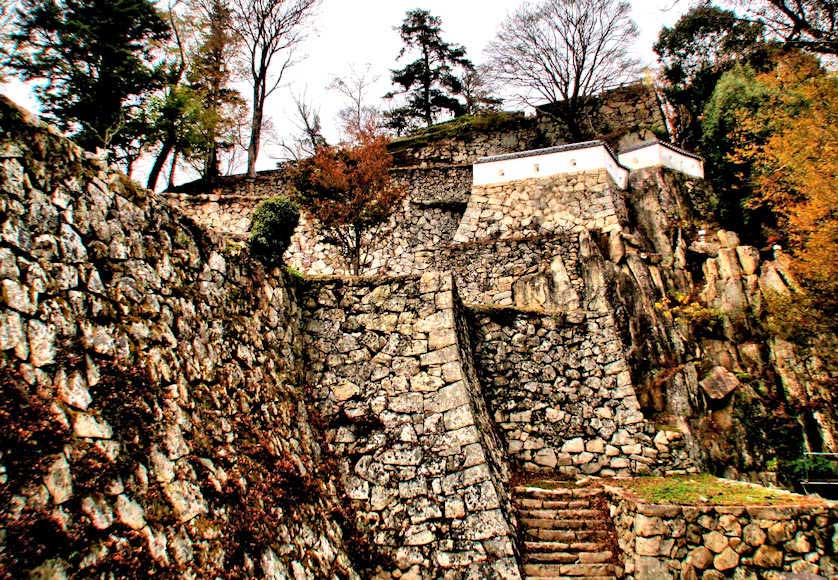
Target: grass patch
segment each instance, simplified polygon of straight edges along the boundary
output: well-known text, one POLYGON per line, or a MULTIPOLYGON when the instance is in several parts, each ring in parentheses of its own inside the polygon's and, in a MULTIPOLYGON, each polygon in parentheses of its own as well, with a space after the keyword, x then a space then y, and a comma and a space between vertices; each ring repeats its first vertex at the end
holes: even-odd
POLYGON ((629 491, 641 501, 656 504, 697 505, 720 505, 724 506, 741 505, 823 505, 822 501, 809 497, 749 484, 720 479, 707 474, 663 477, 646 477, 620 481, 614 480, 614 484, 629 491))

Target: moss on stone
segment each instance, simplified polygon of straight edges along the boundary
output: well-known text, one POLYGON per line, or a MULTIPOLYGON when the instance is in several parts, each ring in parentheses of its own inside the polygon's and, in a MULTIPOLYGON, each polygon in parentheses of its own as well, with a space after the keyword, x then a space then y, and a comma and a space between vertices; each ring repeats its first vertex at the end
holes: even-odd
POLYGON ((487 112, 474 115, 465 115, 451 120, 418 130, 411 135, 394 140, 388 148, 392 151, 398 151, 427 144, 444 139, 457 138, 476 133, 498 131, 522 126, 526 121, 525 115, 520 112, 502 112, 487 112))
POLYGON ((614 481, 616 485, 629 491, 642 501, 657 504, 696 505, 720 505, 724 506, 741 505, 823 505, 822 501, 780 490, 771 489, 756 485, 721 479, 708 474, 664 477, 646 477, 614 481))

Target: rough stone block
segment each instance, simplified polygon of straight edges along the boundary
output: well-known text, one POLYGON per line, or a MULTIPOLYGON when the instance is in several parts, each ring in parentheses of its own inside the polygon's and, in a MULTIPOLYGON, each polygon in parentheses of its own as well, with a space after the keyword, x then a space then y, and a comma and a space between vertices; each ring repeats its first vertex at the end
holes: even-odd
POLYGON ((457 346, 450 346, 438 350, 427 353, 421 356, 420 360, 421 364, 426 367, 440 365, 453 362, 459 360, 459 351, 457 346))
POLYGON ((425 410, 426 414, 439 413, 446 411, 468 404, 470 400, 470 396, 464 382, 460 381, 439 389, 436 393, 426 395, 425 404, 425 410))
POLYGON ((584 452, 585 448, 585 443, 584 439, 580 438, 577 438, 566 441, 563 445, 561 451, 565 453, 575 454, 584 452))

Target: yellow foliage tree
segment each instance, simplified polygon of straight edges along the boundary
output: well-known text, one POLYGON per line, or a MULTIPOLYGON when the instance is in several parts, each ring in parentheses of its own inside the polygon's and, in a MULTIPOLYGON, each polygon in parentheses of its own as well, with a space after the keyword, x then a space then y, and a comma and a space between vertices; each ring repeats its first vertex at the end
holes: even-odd
POLYGON ((815 57, 801 52, 790 52, 780 58, 773 70, 757 76, 756 81, 767 89, 765 101, 755 110, 742 110, 737 113, 738 127, 732 136, 735 143, 734 160, 751 164, 754 193, 752 204, 767 206, 777 217, 795 261, 795 271, 825 309, 833 313, 838 309, 838 75, 823 68, 815 57))

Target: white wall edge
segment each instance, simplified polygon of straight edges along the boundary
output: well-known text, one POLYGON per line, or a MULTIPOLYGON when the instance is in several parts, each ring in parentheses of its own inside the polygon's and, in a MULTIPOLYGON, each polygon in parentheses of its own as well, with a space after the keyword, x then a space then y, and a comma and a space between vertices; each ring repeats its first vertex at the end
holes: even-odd
POLYGON ((621 165, 632 170, 636 170, 653 167, 665 167, 685 174, 695 178, 704 179, 704 164, 702 159, 682 153, 671 147, 659 142, 654 142, 636 148, 624 153, 620 153, 618 158, 621 165))
POLYGON ((493 185, 538 178, 547 178, 560 175, 606 170, 620 189, 627 189, 629 171, 620 165, 604 144, 598 143, 590 146, 552 152, 548 151, 543 154, 523 152, 519 157, 500 158, 496 160, 488 159, 473 165, 473 186, 493 185))

